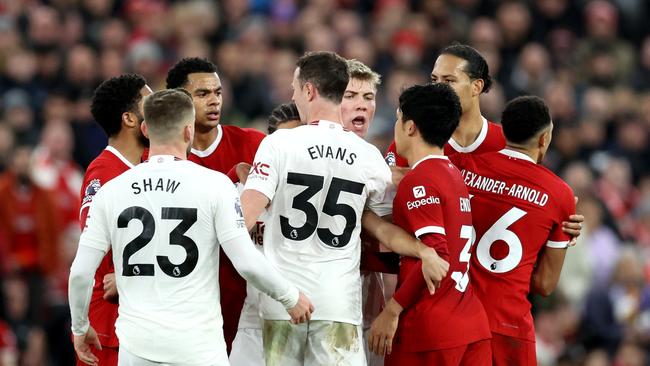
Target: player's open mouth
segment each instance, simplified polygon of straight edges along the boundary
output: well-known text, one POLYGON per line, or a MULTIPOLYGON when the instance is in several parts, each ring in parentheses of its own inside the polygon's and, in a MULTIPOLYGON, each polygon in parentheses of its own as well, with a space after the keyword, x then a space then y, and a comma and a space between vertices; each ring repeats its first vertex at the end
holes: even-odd
POLYGON ((366 122, 366 118, 362 116, 356 116, 352 121, 353 126, 358 127, 363 127, 363 126, 366 122))

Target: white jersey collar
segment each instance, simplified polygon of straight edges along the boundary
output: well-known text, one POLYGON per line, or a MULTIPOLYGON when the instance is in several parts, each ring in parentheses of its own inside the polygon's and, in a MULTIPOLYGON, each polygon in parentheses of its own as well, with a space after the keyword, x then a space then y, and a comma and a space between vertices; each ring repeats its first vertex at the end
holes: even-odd
POLYGON ((191 149, 191 153, 201 158, 204 158, 210 156, 217 148, 223 136, 223 133, 221 125, 217 125, 217 136, 214 142, 206 149, 201 151, 193 148, 191 149))
POLYGON ((536 164, 536 162, 529 156, 521 152, 509 149, 505 148, 507 149, 500 150, 499 153, 503 154, 510 157, 531 162, 531 163, 536 164))
POLYGON ((428 155, 426 156, 415 163, 411 168, 412 169, 414 169, 422 162, 429 159, 437 159, 448 160, 448 157, 443 155, 428 155))
POLYGON ((132 168, 135 166, 127 159, 115 148, 109 145, 107 145, 105 149, 113 154, 119 159, 126 165, 130 168, 132 168))
POLYGON ((482 126, 478 136, 475 141, 468 146, 464 147, 457 143, 452 137, 448 140, 448 144, 456 151, 462 153, 470 153, 476 150, 485 140, 487 136, 488 130, 489 128, 487 119, 481 115, 482 121, 482 126))

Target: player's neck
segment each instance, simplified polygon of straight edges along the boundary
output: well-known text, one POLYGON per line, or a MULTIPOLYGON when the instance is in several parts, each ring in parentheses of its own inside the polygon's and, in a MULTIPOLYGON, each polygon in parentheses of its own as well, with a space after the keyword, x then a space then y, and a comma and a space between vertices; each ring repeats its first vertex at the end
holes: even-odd
POLYGON ((187 149, 185 144, 177 143, 168 143, 164 144, 158 143, 160 144, 152 144, 149 149, 149 157, 160 155, 170 155, 182 160, 187 160, 187 149))
POLYGON ((326 120, 334 122, 341 123, 340 105, 327 102, 322 102, 318 103, 312 103, 309 110, 307 123, 322 120, 326 120))
POLYGON ((479 135, 483 126, 483 118, 481 114, 479 106, 475 106, 472 109, 461 115, 459 125, 452 135, 452 139, 458 144, 463 147, 466 147, 475 142, 479 135))
POLYGON ((117 137, 109 138, 108 145, 114 148, 127 160, 134 165, 136 165, 140 163, 144 150, 144 146, 142 146, 136 137, 125 135, 118 135, 117 137))
POLYGON ((197 149, 195 150, 203 151, 209 148, 215 141, 218 137, 219 133, 219 127, 215 127, 205 131, 201 131, 197 128, 195 131, 194 139, 192 144, 192 148, 197 149))
POLYGON ((405 157, 411 167, 429 155, 433 155, 444 156, 443 148, 436 146, 432 146, 425 143, 421 141, 411 143, 410 148, 405 157))
POLYGON ((530 157, 534 162, 539 163, 538 158, 539 160, 539 149, 532 149, 523 145, 507 142, 506 145, 506 149, 507 149, 521 153, 530 157))

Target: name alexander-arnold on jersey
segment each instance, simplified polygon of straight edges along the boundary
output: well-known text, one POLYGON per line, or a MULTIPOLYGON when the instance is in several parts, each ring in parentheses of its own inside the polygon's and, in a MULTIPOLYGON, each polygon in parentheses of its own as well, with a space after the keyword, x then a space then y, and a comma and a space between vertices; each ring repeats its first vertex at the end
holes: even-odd
POLYGON ((330 146, 322 145, 316 145, 308 147, 307 151, 313 161, 320 158, 326 158, 338 160, 342 161, 349 165, 352 165, 357 157, 357 154, 353 152, 348 153, 348 151, 346 148, 338 147, 334 148, 330 146))
POLYGON ((131 188, 133 189, 133 193, 137 195, 142 192, 157 191, 165 192, 174 193, 179 186, 181 182, 178 182, 172 179, 166 178, 165 179, 161 178, 155 179, 149 178, 145 178, 140 181, 136 181, 131 184, 131 188))
POLYGON ((545 206, 549 199, 548 194, 529 187, 514 183, 512 186, 508 186, 506 182, 483 176, 467 170, 462 170, 462 174, 464 181, 468 188, 471 188, 502 195, 505 194, 537 205, 542 207, 545 206))

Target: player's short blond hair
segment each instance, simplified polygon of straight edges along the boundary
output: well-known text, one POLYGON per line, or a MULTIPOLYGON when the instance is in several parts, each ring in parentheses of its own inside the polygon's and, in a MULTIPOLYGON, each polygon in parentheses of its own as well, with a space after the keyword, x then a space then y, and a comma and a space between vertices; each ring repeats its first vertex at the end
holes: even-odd
POLYGON ((353 59, 347 60, 348 70, 351 79, 358 79, 364 81, 369 81, 377 90, 381 82, 381 75, 375 72, 369 67, 360 61, 353 59))

